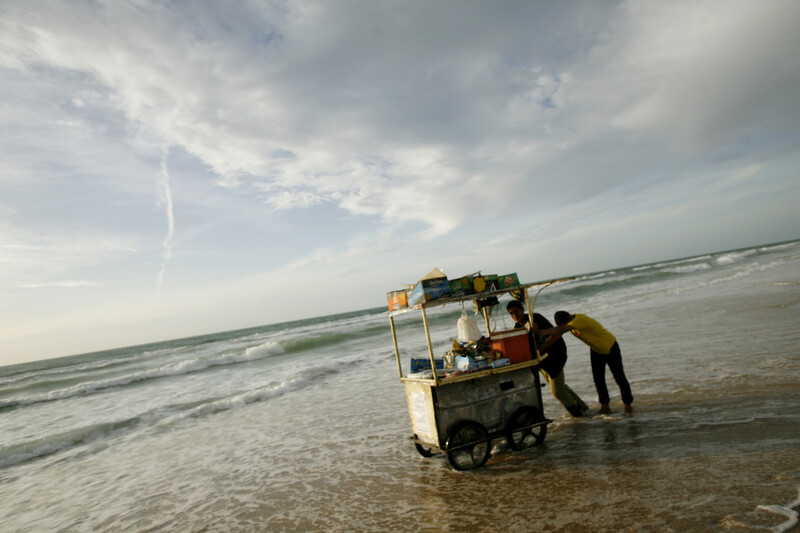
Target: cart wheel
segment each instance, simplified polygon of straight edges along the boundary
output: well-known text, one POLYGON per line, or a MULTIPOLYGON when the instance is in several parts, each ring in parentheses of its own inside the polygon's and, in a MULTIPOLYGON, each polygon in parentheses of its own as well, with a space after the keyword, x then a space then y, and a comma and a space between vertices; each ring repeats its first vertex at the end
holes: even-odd
POLYGON ((452 467, 456 470, 470 470, 481 466, 487 462, 491 452, 491 440, 487 431, 481 424, 473 421, 463 421, 456 425, 447 440, 446 446, 448 459, 452 467))
POLYGON ((530 426, 545 419, 540 410, 532 406, 523 406, 513 413, 509 420, 506 431, 508 444, 511 449, 517 451, 539 444, 545 439, 547 428, 546 424, 541 426, 531 427, 530 426))
POLYGON ((417 451, 421 456, 428 458, 432 457, 435 453, 432 448, 426 447, 416 442, 414 444, 417 451))

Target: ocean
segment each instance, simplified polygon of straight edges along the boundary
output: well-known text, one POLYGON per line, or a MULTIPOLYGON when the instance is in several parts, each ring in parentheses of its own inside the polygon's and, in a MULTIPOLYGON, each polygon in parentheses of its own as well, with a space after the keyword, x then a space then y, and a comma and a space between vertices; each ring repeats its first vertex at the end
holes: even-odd
MULTIPOLYGON (((559 309, 594 316, 617 337, 635 398, 633 416, 624 415, 614 379, 607 375, 613 413, 600 416, 586 346, 568 334, 566 381, 593 408, 590 415, 576 420, 543 388, 543 408, 551 423, 542 445, 515 453, 498 441, 485 467, 458 473, 442 456, 422 457, 414 448, 403 386, 399 379, 387 312, 380 308, 0 368, 0 528, 3 532, 118 531, 493 531, 532 532, 797 531, 800 505, 800 241, 745 248, 587 274, 543 290, 535 309, 549 318, 559 309)), ((412 357, 428 357, 420 313, 410 312, 396 318, 404 370, 412 357)), ((456 336, 461 307, 447 306, 429 312, 432 342, 439 357, 456 336)), ((498 327, 510 327, 501 308, 493 318, 498 327)))

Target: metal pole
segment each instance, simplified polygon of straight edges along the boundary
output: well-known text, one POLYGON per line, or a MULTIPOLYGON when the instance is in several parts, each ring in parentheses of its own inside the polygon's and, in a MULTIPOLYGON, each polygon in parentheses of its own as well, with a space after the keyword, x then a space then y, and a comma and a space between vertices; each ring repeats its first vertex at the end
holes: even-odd
POLYGON ((487 337, 491 335, 489 318, 487 310, 487 308, 483 306, 482 310, 485 322, 487 334, 487 337))
POLYGON ((435 362, 435 358, 431 341, 426 311, 424 305, 421 309, 426 337, 429 353, 434 382, 434 386, 438 386, 438 376, 436 371, 435 362))
POLYGON ((396 358, 397 366, 400 379, 403 377, 399 351, 397 340, 396 331, 393 316, 390 315, 389 318, 394 347, 396 358))
MULTIPOLYGON (((541 361, 541 358, 535 333, 534 335, 533 332, 534 319, 533 312, 533 305, 530 300, 527 286, 524 291, 526 305, 528 313, 530 331, 531 337, 532 335, 535 351, 535 358, 537 361, 541 361)), ((535 297, 534 302, 535 304, 535 297)))
MULTIPOLYGON (((546 288, 560 280, 555 280, 547 283, 540 288, 537 292, 535 296, 532 304, 529 304, 529 313, 532 313, 533 308, 535 305, 536 299, 538 299, 539 294, 546 288)), ((527 298, 527 289, 526 291, 526 300, 527 298)))
MULTIPOLYGON (((532 304, 529 300, 528 292, 526 287, 525 294, 528 307, 529 317, 532 328, 533 324, 533 312, 536 300, 541 292, 546 288, 555 283, 562 281, 566 281, 573 278, 562 278, 564 279, 553 280, 543 285, 537 292, 534 298, 532 304)), ((541 357, 536 340, 536 336, 534 334, 534 345, 536 349, 536 357, 538 361, 541 361, 541 357)))

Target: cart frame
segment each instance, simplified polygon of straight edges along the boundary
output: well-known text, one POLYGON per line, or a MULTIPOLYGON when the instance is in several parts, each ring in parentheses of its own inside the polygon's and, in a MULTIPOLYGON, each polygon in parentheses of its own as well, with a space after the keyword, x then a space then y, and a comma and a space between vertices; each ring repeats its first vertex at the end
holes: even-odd
MULTIPOLYGON (((449 377, 440 377, 437 372, 426 309, 466 301, 483 300, 522 290, 528 314, 532 318, 536 300, 543 289, 553 284, 576 279, 568 277, 520 285, 513 287, 454 297, 443 297, 410 307, 388 312, 400 381, 405 385, 409 413, 414 433, 411 439, 420 454, 428 458, 438 452, 445 453, 452 467, 457 470, 469 470, 483 465, 490 456, 493 439, 505 437, 512 450, 519 450, 541 443, 546 435, 547 425, 552 421, 544 417, 538 368, 544 357, 540 354, 537 345, 531 360, 502 367, 478 370, 449 377), (401 360, 394 317, 411 311, 421 311, 432 373, 432 378, 403 376, 401 360), (531 287, 540 287, 532 300, 528 294, 531 287)), ((482 310, 488 336, 492 335, 487 309, 485 305, 482 310)))

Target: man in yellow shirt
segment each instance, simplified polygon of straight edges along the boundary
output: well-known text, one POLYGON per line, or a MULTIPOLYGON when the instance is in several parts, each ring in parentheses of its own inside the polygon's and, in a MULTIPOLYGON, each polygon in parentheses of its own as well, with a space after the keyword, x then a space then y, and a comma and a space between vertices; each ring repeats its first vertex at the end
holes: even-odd
MULTIPOLYGON (((562 338, 549 342, 542 339, 534 339, 529 331, 529 338, 532 353, 535 353, 538 345, 540 354, 546 356, 541 361, 539 368, 550 388, 552 394, 570 413, 574 417, 580 417, 589 409, 582 399, 566 384, 563 370, 567 361, 567 347, 562 338)), ((515 328, 523 327, 530 328, 531 321, 525 312, 522 303, 516 300, 511 300, 507 305, 507 311, 515 322, 515 328)), ((552 328, 552 324, 543 316, 538 313, 534 313, 532 322, 539 328, 552 328)))
POLYGON ((571 314, 565 311, 557 311, 554 318, 557 325, 553 328, 545 330, 533 331, 538 335, 550 335, 552 339, 560 338, 565 332, 570 332, 590 347, 590 354, 593 378, 601 406, 600 413, 605 414, 610 413, 610 399, 605 380, 605 369, 608 365, 619 388, 626 413, 632 413, 632 406, 633 398, 630 386, 624 372, 619 345, 615 337, 598 322, 587 315, 579 314, 571 314))

